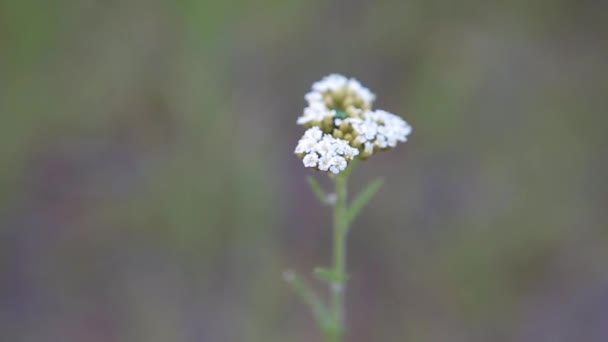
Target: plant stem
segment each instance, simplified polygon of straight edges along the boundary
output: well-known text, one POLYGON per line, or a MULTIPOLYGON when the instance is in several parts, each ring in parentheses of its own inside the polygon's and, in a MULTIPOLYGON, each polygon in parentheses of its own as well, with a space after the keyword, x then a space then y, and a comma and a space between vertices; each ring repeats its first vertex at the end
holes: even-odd
POLYGON ((331 292, 332 296, 331 305, 331 310, 333 317, 333 324, 328 336, 328 342, 340 342, 344 334, 344 298, 346 274, 346 240, 348 228, 347 213, 347 183, 348 175, 350 170, 346 170, 335 177, 335 181, 336 201, 334 206, 333 225, 333 272, 335 279, 331 284, 331 292))

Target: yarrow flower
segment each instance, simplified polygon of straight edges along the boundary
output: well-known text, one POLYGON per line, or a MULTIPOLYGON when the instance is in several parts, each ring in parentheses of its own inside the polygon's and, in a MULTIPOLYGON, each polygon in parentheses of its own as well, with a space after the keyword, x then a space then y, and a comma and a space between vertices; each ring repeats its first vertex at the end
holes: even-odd
POLYGON ((297 124, 304 125, 307 129, 303 137, 299 141, 294 151, 302 160, 305 167, 331 172, 337 174, 345 169, 350 161, 354 160, 357 156, 361 159, 367 159, 374 153, 396 147, 398 142, 407 142, 407 137, 412 131, 411 126, 397 115, 381 110, 372 110, 372 104, 375 99, 375 95, 354 78, 349 79, 339 74, 332 74, 313 84, 310 92, 305 95, 308 105, 297 120, 297 124))
POLYGON ((352 127, 357 136, 352 142, 353 146, 359 148, 363 146, 364 152, 361 157, 364 159, 370 156, 375 151, 384 150, 396 147, 398 142, 407 142, 407 137, 412 131, 411 126, 398 116, 383 110, 377 110, 364 113, 363 119, 355 118, 349 118, 345 119, 352 127))
POLYGON ((294 152, 300 156, 305 167, 314 168, 323 171, 328 171, 337 174, 346 168, 348 161, 352 160, 359 154, 359 150, 350 146, 347 141, 341 139, 337 139, 330 135, 324 133, 317 127, 312 127, 306 131, 304 135, 299 141, 294 152))

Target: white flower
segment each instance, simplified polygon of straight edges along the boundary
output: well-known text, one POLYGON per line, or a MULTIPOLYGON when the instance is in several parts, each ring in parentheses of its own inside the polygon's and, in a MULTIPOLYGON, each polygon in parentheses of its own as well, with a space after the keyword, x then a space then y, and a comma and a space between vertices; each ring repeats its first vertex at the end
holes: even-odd
POLYGON ((326 156, 326 155, 330 157, 336 154, 336 146, 334 140, 336 139, 328 135, 325 135, 322 140, 317 143, 315 147, 315 151, 319 153, 322 156, 326 156))
POLYGON ((386 148, 388 145, 386 137, 382 135, 378 135, 375 141, 375 144, 382 149, 386 148))
POLYGON ((335 110, 331 110, 326 107, 324 103, 320 102, 314 102, 309 104, 309 106, 305 108, 302 116, 297 119, 297 124, 301 124, 300 125, 315 121, 322 121, 325 117, 329 116, 334 117, 336 113, 335 110))
POLYGON ((340 139, 336 139, 334 143, 334 150, 336 154, 340 155, 344 154, 344 153, 347 148, 350 148, 347 141, 340 139))
POLYGON ((318 161, 318 166, 319 170, 324 171, 328 171, 331 166, 331 159, 332 157, 327 155, 323 155, 318 161))
POLYGON ((349 162, 362 153, 364 159, 372 155, 374 151, 387 149, 396 147, 399 142, 406 142, 408 137, 412 130, 411 126, 398 116, 383 110, 371 110, 375 95, 357 80, 337 74, 332 74, 314 83, 310 92, 304 96, 308 104, 301 116, 297 119, 297 123, 308 127, 313 126, 307 130, 299 141, 294 152, 300 156, 305 167, 331 172, 337 174, 347 168, 349 162))
POLYGON ((354 142, 358 144, 365 144, 363 143, 367 142, 367 140, 365 136, 364 135, 360 135, 355 138, 354 142))
POLYGON ((337 74, 332 74, 325 77, 320 81, 314 83, 312 87, 313 90, 319 92, 334 91, 338 90, 343 87, 347 84, 348 80, 345 76, 337 74))
POLYGON ((318 163, 319 159, 317 154, 315 153, 308 153, 303 159, 303 163, 305 167, 316 167, 318 163))
POLYGON ((312 91, 308 93, 305 96, 306 101, 310 103, 317 102, 322 102, 323 100, 323 94, 317 91, 312 91))
POLYGON ((345 169, 347 165, 347 160, 342 157, 337 156, 332 158, 331 157, 330 164, 331 164, 330 168, 330 172, 337 174, 345 169))
POLYGON ((349 160, 353 160, 355 156, 359 155, 359 150, 355 148, 349 147, 348 149, 344 151, 344 157, 349 160))
POLYGON ((354 127, 355 126, 361 125, 363 122, 363 120, 359 118, 350 118, 344 119, 354 127))
POLYGON ((307 153, 311 152, 315 147, 317 143, 317 140, 308 138, 306 137, 302 137, 304 138, 300 139, 294 151, 296 154, 307 153))
MULTIPOLYGON (((375 95, 367 88, 362 85, 359 81, 353 78, 348 78, 339 74, 332 74, 316 82, 312 86, 312 90, 304 96, 309 104, 318 103, 324 103, 323 95, 327 93, 335 93, 340 92, 343 94, 350 94, 350 96, 354 96, 360 100, 365 106, 369 108, 375 99, 375 95)), ((358 108, 352 107, 356 110, 358 108)))
POLYGON ((353 118, 346 119, 351 125, 353 129, 357 134, 357 138, 353 141, 358 144, 364 144, 364 151, 370 155, 373 151, 368 142, 373 143, 381 149, 391 148, 396 146, 399 141, 403 142, 407 141, 407 137, 411 132, 411 127, 401 118, 391 113, 381 110, 363 112, 363 119, 353 118))
POLYGON ((345 170, 347 166, 347 162, 345 158, 341 157, 335 157, 334 160, 334 166, 339 167, 337 168, 341 171, 345 170))
POLYGON ((385 127, 388 128, 384 135, 388 138, 393 138, 396 140, 403 142, 407 141, 407 136, 412 132, 411 126, 404 120, 400 117, 391 113, 387 112, 383 110, 377 110, 373 112, 377 122, 378 121, 383 122, 385 127))
POLYGON ((336 138, 329 134, 325 134, 317 127, 312 127, 307 130, 299 141, 294 153, 304 155, 302 161, 305 167, 312 168, 316 168, 322 171, 329 171, 336 174, 344 170, 347 166, 349 160, 353 160, 359 153, 359 149, 350 146, 348 141, 336 138))
POLYGON ((320 129, 321 128, 314 126, 316 127, 312 127, 305 132, 304 137, 318 141, 322 139, 323 133, 320 129))
POLYGON ((366 139, 369 140, 373 139, 376 135, 378 131, 378 126, 375 122, 371 121, 367 122, 366 123, 366 124, 361 127, 361 131, 360 133, 365 136, 366 139))
POLYGON ((371 105, 375 99, 375 95, 367 88, 361 85, 361 83, 357 80, 353 78, 351 78, 348 83, 348 88, 358 95, 365 103, 369 103, 371 105))

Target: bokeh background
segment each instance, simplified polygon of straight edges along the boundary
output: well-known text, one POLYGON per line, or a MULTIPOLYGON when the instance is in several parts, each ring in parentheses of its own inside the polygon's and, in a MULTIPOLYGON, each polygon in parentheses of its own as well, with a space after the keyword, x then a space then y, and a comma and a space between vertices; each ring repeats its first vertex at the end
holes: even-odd
POLYGON ((0 341, 54 342, 183 341, 228 342, 321 341, 311 314, 280 278, 286 267, 308 276, 311 268, 330 262, 330 212, 316 202, 304 179, 313 174, 329 186, 324 176, 304 169, 292 151, 303 130, 294 124, 311 83, 334 71, 356 77, 378 95, 376 106, 402 115, 415 129, 410 141, 390 153, 375 156, 353 172, 352 193, 376 177, 383 177, 386 184, 355 224, 349 239, 348 341, 608 341, 608 137, 608 42, 607 1, 556 0, 492 2, 480 1, 351 1, 59 0, 1 0, 0 11, 0 341))

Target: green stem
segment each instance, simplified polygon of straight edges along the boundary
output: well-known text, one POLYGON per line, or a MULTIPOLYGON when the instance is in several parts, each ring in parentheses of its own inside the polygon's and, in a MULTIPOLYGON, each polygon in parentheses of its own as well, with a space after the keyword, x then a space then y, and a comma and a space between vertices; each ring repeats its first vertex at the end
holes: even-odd
POLYGON ((344 334, 344 299, 346 272, 346 240, 348 228, 347 211, 347 183, 348 175, 350 170, 346 170, 335 177, 335 181, 336 201, 334 206, 333 225, 334 223, 333 231, 334 235, 333 242, 333 272, 335 279, 331 284, 332 304, 331 309, 333 320, 332 329, 327 333, 328 342, 340 342, 344 334))

